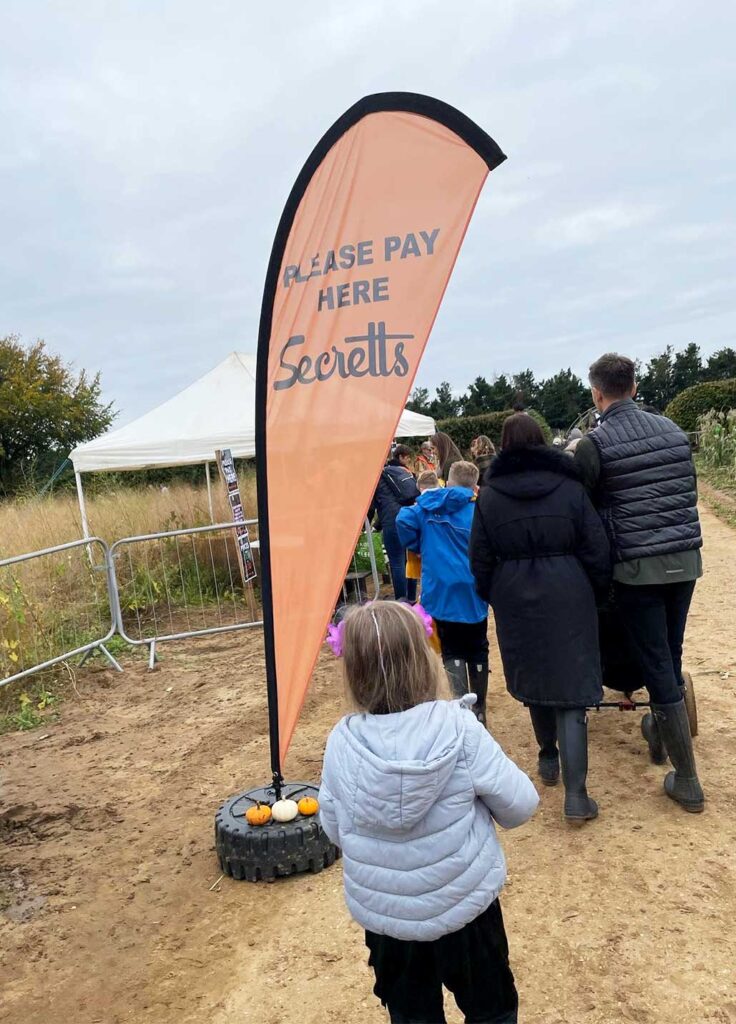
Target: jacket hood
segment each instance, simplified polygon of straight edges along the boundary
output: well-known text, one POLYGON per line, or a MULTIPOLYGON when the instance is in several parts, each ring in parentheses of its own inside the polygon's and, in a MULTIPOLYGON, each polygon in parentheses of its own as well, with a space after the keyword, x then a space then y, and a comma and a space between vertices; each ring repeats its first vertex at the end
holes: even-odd
POLYGON ((342 720, 338 727, 353 755, 356 786, 350 787, 353 803, 351 814, 354 827, 364 834, 377 836, 410 829, 427 814, 452 775, 463 746, 465 708, 475 702, 474 694, 459 701, 435 701, 422 704, 402 713, 382 715, 353 714, 342 720))
POLYGON ((417 500, 417 504, 426 511, 439 514, 455 512, 468 505, 474 496, 474 491, 465 487, 448 487, 423 492, 417 500))
POLYGON ((536 499, 546 496, 558 488, 565 479, 580 480, 578 470, 572 457, 551 447, 544 446, 531 446, 501 451, 492 462, 485 479, 487 486, 503 494, 524 499, 536 499))

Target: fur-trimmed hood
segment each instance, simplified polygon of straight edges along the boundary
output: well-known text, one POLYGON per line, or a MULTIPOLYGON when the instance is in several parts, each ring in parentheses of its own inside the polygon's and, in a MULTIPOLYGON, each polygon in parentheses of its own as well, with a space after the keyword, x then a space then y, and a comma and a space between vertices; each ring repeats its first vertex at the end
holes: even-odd
POLYGON ((495 457, 485 477, 485 485, 502 493, 525 499, 539 499, 557 489, 565 479, 580 480, 578 470, 572 457, 550 446, 530 446, 502 451, 495 457))

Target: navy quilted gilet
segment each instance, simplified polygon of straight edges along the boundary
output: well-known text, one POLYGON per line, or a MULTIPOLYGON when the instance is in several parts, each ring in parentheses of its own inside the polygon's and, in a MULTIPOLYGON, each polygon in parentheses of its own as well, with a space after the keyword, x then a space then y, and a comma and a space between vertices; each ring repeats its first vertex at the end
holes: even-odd
POLYGON ((597 428, 588 435, 598 448, 601 464, 601 474, 596 501, 611 541, 617 562, 695 549, 703 546, 697 507, 696 478, 689 441, 686 434, 668 418, 644 412, 630 399, 609 407, 597 428))

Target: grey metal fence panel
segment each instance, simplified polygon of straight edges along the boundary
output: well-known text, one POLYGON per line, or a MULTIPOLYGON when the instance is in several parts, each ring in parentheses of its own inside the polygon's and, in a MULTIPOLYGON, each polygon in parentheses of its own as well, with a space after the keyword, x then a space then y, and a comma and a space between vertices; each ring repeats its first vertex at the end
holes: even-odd
POLYGON ((109 548, 102 539, 95 537, 63 544, 0 560, 0 687, 79 656, 87 656, 97 650, 106 655, 116 669, 120 668, 104 646, 116 631, 115 595, 110 570, 109 548), (95 551, 102 556, 99 561, 92 556, 95 551))
MULTIPOLYGON (((150 666, 154 664, 156 643, 244 630, 263 625, 255 588, 242 580, 235 522, 120 538, 109 548, 101 538, 92 537, 0 560, 0 686, 79 656, 85 658, 99 649, 118 671, 123 671, 105 646, 116 631, 131 646, 150 646, 150 666)), ((375 599, 380 595, 380 584, 369 521, 364 522, 375 599)), ((257 519, 245 521, 250 530, 257 531, 257 519)), ((258 552, 259 540, 254 536, 251 546, 258 552)))
MULTIPOLYGON (((123 538, 115 542, 110 549, 116 617, 118 632, 129 643, 136 646, 150 646, 153 653, 156 643, 247 629, 262 625, 254 588, 242 583, 235 523, 221 523, 207 526, 167 531, 123 538)), ((257 527, 257 520, 247 520, 248 528, 257 527)), ((258 551, 258 540, 254 539, 253 546, 258 551)))
POLYGON ((380 586, 381 586, 373 542, 373 531, 370 520, 367 516, 364 521, 364 531, 367 541, 372 580, 374 589, 373 599, 378 600, 380 593, 380 586))

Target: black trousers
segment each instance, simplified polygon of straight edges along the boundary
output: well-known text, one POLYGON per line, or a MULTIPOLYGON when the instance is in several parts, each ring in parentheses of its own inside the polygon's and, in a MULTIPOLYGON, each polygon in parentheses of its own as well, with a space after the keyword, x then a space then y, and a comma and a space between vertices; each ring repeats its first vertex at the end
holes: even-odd
POLYGON ((470 663, 479 663, 488 660, 489 645, 487 637, 488 622, 487 618, 477 623, 452 622, 444 620, 435 620, 443 658, 452 658, 464 660, 470 663))
POLYGON ((681 699, 682 671, 682 649, 688 613, 695 586, 695 580, 676 583, 640 586, 615 583, 615 598, 622 619, 644 676, 645 683, 653 704, 675 704, 681 699))
POLYGON ((458 931, 431 942, 403 941, 366 932, 366 942, 370 952, 369 964, 373 967, 376 979, 374 992, 388 1010, 393 1024, 445 1024, 442 986, 448 987, 465 1018, 466 1024, 513 1024, 517 1021, 518 997, 508 959, 508 947, 500 905, 497 899, 483 914, 458 931))

